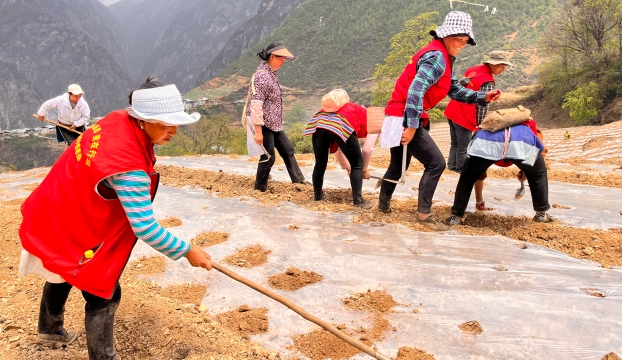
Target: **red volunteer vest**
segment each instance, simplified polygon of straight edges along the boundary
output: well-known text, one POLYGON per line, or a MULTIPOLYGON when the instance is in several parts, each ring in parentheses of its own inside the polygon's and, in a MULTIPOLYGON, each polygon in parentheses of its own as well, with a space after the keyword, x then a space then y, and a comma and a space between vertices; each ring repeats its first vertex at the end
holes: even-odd
POLYGON ((428 111, 433 108, 442 100, 446 97, 451 87, 452 75, 452 66, 449 55, 442 40, 434 39, 426 46, 414 55, 398 79, 391 97, 385 109, 385 115, 392 116, 403 117, 410 86, 417 74, 417 64, 420 58, 429 51, 441 51, 446 61, 446 68, 445 72, 438 82, 432 85, 424 95, 423 107, 424 111, 421 116, 425 127, 429 121, 428 111))
POLYGON ((122 206, 115 193, 101 184, 102 180, 112 175, 132 171, 141 170, 151 176, 151 195, 153 200, 158 182, 158 174, 154 172, 155 156, 150 138, 123 109, 111 113, 80 136, 59 158, 43 181, 26 200, 21 208, 23 219, 19 232, 23 248, 40 259, 46 269, 61 276, 69 283, 80 289, 103 298, 110 299, 137 239, 122 206), (86 250, 94 250, 94 256, 85 263, 83 257, 86 250))
MULTIPOLYGON (((467 130, 474 131, 477 126, 476 104, 467 104, 451 99, 444 114, 449 119, 467 130)), ((495 82, 491 69, 487 64, 481 64, 469 68, 465 73, 465 77, 471 77, 471 82, 465 87, 475 91, 479 91, 484 83, 491 82, 495 82), (475 72, 474 76, 470 75, 475 72)))

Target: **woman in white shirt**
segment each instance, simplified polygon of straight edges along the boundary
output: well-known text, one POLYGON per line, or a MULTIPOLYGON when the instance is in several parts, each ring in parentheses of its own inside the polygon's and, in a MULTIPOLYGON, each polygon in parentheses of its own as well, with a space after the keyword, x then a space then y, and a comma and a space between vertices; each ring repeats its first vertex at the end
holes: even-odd
MULTIPOLYGON (((59 123, 79 132, 84 132, 86 123, 90 117, 90 109, 87 103, 82 97, 83 92, 80 86, 74 83, 68 87, 68 93, 46 101, 40 108, 38 112, 38 117, 42 122, 48 111, 54 108, 58 108, 58 121, 59 123)), ((78 134, 57 126, 56 128, 57 140, 60 142, 66 142, 68 146, 80 135, 78 134)))

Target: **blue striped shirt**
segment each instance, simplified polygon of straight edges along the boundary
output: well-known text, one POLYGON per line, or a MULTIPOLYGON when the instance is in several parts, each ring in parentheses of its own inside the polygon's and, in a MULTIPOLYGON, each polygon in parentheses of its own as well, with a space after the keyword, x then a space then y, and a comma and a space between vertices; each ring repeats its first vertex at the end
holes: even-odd
MULTIPOLYGON (((418 70, 414 79, 409 88, 405 111, 407 126, 411 128, 419 128, 419 120, 423 112, 424 95, 433 84, 437 83, 444 74, 446 69, 446 62, 443 55, 440 51, 430 51, 423 55, 418 62, 418 70)), ((466 88, 459 84, 458 80, 452 72, 452 77, 451 86, 448 95, 451 99, 469 104, 476 103, 480 106, 487 106, 486 99, 486 92, 477 92, 466 88)))
POLYGON ((160 225, 158 223, 153 212, 150 190, 150 178, 144 171, 133 171, 111 176, 104 180, 104 184, 110 188, 114 189, 129 220, 131 226, 136 236, 144 241, 150 246, 173 260, 177 260, 186 255, 190 248, 190 244, 176 237, 160 225))

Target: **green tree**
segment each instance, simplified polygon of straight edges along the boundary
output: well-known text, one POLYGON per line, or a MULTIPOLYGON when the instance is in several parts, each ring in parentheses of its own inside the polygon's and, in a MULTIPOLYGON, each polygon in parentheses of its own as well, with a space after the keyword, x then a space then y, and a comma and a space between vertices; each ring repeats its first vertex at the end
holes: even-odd
POLYGON ((568 92, 565 96, 562 108, 569 110, 571 117, 577 125, 584 125, 595 118, 598 112, 598 109, 602 106, 602 102, 600 94, 600 86, 593 81, 592 81, 587 84, 582 86, 578 86, 575 90, 568 92))
POLYGON ((427 12, 419 15, 413 19, 406 21, 402 30, 391 38, 390 45, 390 50, 383 64, 377 64, 373 78, 378 81, 372 101, 372 106, 383 106, 389 100, 395 84, 395 80, 399 77, 406 65, 415 53, 429 42, 430 39, 429 32, 436 28, 435 20, 439 12, 427 12))

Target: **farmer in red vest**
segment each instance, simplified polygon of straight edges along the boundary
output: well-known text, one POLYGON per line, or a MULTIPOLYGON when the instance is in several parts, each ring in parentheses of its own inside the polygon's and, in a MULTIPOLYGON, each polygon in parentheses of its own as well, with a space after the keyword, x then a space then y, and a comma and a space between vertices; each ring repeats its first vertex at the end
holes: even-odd
MULTIPOLYGON (((467 44, 475 45, 470 14, 454 11, 446 15, 443 25, 429 33, 435 38, 425 47, 415 54, 397 81, 391 98, 385 110, 385 120, 382 127, 381 140, 383 147, 391 147, 391 162, 383 178, 396 181, 400 179, 402 170, 403 149, 400 144, 407 147, 406 169, 413 156, 426 167, 419 184, 417 221, 433 230, 448 230, 448 226, 431 214, 432 199, 441 175, 446 167, 444 157, 428 133, 430 116, 426 113, 446 96, 459 101, 469 103, 477 103, 482 106, 499 98, 502 91, 478 92, 464 88, 453 75, 452 66, 454 59, 467 44)), ((378 210, 387 213, 391 212, 390 203, 396 184, 388 181, 382 181, 378 210)))
MULTIPOLYGON (((451 99, 446 109, 445 115, 448 119, 450 129, 451 141, 448 163, 447 165, 450 170, 458 173, 462 172, 464 162, 467 156, 467 148, 475 129, 483 120, 486 116, 488 111, 488 103, 484 106, 480 106, 476 104, 467 104, 451 99)), ((467 88, 476 91, 488 92, 495 89, 495 81, 494 77, 502 73, 508 66, 513 66, 509 61, 509 54, 504 51, 494 51, 490 53, 490 58, 481 64, 469 68, 465 73, 464 77, 460 82, 467 88)), ((482 193, 485 179, 481 178, 475 183, 476 205, 476 210, 485 210, 486 208, 482 193)))
POLYGON ((198 114, 186 115, 180 93, 174 85, 165 85, 149 78, 142 86, 130 94, 130 107, 124 110, 114 111, 87 130, 62 154, 43 181, 26 200, 22 206, 23 220, 19 232, 23 248, 19 273, 20 277, 30 273, 41 275, 46 279, 39 312, 38 335, 40 341, 67 344, 76 339, 76 332, 64 329, 64 314, 65 304, 72 286, 81 290, 86 302, 85 328, 89 360, 106 360, 117 359, 114 343, 114 317, 121 298, 120 277, 138 237, 174 261, 185 256, 191 265, 211 269, 210 256, 200 249, 174 236, 156 222, 151 204, 160 179, 154 168, 155 160, 154 145, 167 144, 176 133, 178 126, 197 122, 198 114))

